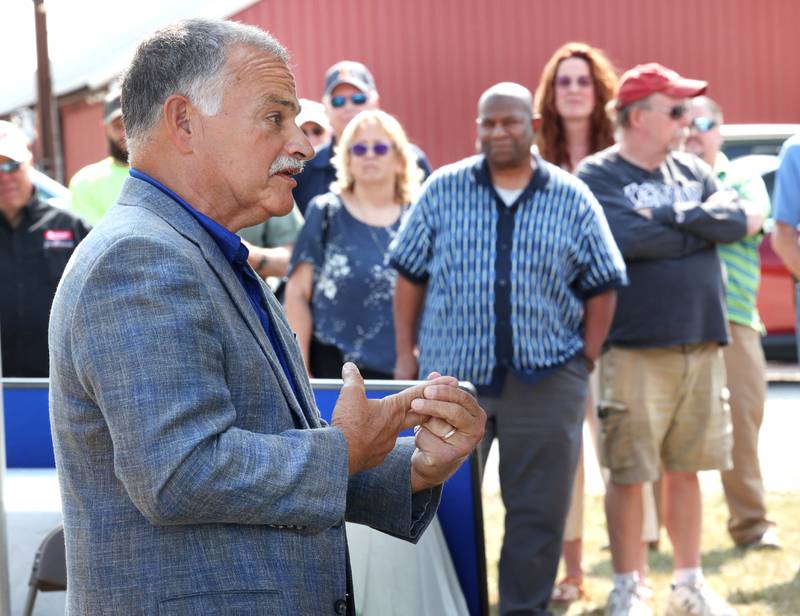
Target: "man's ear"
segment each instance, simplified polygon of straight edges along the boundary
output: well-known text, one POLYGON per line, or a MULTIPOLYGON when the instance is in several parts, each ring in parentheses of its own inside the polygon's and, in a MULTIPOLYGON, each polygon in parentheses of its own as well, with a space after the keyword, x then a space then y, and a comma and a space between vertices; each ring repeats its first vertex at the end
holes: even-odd
POLYGON ((644 120, 644 115, 648 110, 648 108, 642 106, 634 105, 629 112, 629 125, 633 127, 637 127, 641 126, 644 120))
POLYGON ((194 148, 193 139, 198 128, 197 122, 199 118, 197 111, 186 97, 179 95, 169 96, 163 105, 165 126, 170 139, 181 153, 186 154, 191 153, 194 148))

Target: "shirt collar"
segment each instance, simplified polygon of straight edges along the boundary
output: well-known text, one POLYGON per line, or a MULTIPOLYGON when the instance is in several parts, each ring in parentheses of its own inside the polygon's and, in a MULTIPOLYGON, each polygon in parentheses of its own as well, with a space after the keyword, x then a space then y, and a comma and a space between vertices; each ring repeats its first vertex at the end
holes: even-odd
MULTIPOLYGON (((531 157, 535 160, 536 168, 531 179, 524 192, 529 193, 544 189, 546 187, 550 177, 550 172, 542 158, 537 153, 531 153, 531 157)), ((473 176, 478 183, 487 186, 493 186, 490 170, 485 155, 477 155, 477 159, 473 167, 473 176)))
POLYGON ((130 175, 135 178, 147 182, 171 198, 187 210, 211 236, 220 248, 226 259, 231 265, 238 264, 242 266, 246 263, 249 252, 239 237, 209 217, 198 211, 182 198, 162 183, 137 169, 131 167, 130 175))

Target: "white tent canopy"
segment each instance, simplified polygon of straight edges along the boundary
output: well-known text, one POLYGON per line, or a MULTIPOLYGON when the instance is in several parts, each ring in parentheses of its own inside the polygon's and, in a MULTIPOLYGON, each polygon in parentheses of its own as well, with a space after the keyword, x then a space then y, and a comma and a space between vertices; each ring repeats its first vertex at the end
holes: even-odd
MULTIPOLYGON (((104 85, 124 70, 140 41, 149 33, 161 26, 187 17, 228 17, 252 4, 256 0, 139 0, 123 2, 116 0, 45 0, 53 95, 58 96, 84 88, 95 89, 104 85)), ((0 57, 5 58, 0 93, 0 115, 36 103, 36 44, 33 0, 4 0, 0 22, 0 57)))

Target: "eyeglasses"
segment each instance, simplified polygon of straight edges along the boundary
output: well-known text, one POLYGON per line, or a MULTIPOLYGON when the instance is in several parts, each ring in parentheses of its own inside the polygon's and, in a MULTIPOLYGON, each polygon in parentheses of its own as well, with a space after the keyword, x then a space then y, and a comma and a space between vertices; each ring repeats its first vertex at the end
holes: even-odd
POLYGON ((324 129, 318 125, 308 128, 303 128, 302 130, 306 137, 314 136, 317 137, 321 137, 324 133, 324 129))
POLYGON ((717 122, 712 118, 705 116, 700 116, 693 118, 690 124, 691 127, 701 133, 705 133, 708 132, 717 126, 717 122))
POLYGON ((685 115, 688 110, 687 106, 684 104, 678 104, 666 109, 649 106, 642 107, 643 108, 660 112, 668 115, 671 119, 676 121, 681 119, 685 115))
MULTIPOLYGON (((391 144, 383 142, 376 142, 371 145, 372 152, 377 156, 384 156, 389 153, 393 146, 391 144)), ((350 152, 357 157, 363 157, 370 151, 370 145, 363 143, 354 143, 350 148, 350 152)))
POLYGON ((368 99, 367 95, 361 92, 357 92, 347 97, 348 96, 339 95, 331 97, 330 103, 333 108, 340 108, 344 106, 349 98, 350 101, 353 105, 360 106, 366 103, 368 99))
POLYGON ((584 75, 579 76, 573 80, 570 76, 563 75, 556 78, 555 83, 556 86, 562 88, 569 88, 574 81, 579 88, 585 88, 592 85, 591 77, 584 75))

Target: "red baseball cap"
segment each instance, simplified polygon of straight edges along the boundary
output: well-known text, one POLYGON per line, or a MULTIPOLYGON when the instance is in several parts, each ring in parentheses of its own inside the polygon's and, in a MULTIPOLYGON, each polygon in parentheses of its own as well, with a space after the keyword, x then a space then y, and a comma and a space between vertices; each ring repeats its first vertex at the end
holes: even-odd
POLYGON ((623 74, 619 83, 616 96, 616 108, 620 109, 636 101, 644 98, 654 93, 660 93, 677 98, 695 97, 704 93, 708 86, 707 82, 699 80, 683 78, 678 73, 655 62, 635 66, 623 74))

